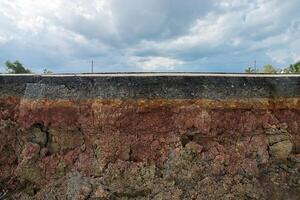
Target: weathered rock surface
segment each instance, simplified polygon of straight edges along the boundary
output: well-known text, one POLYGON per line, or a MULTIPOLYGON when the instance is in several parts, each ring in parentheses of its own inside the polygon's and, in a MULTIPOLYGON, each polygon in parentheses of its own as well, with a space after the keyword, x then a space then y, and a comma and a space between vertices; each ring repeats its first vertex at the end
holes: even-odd
POLYGON ((52 77, 0 77, 0 163, 0 191, 8 191, 4 198, 30 199, 179 199, 300 199, 300 77, 286 77, 273 79, 258 77, 134 77, 125 78, 109 77, 70 77, 65 79, 52 77))

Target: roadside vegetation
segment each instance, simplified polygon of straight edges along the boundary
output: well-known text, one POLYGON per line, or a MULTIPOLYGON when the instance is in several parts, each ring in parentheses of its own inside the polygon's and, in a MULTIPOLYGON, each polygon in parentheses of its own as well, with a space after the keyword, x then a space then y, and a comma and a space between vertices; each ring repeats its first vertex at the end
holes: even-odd
POLYGON ((21 64, 18 60, 14 61, 16 62, 6 61, 5 65, 6 67, 6 71, 7 73, 16 74, 31 74, 32 72, 31 70, 24 67, 22 63, 21 64))
POLYGON ((286 73, 290 74, 295 73, 300 73, 300 61, 293 64, 290 65, 290 66, 283 68, 277 68, 270 64, 265 65, 260 69, 256 69, 253 67, 249 67, 245 69, 245 73, 266 73, 270 74, 281 73, 283 74, 286 73))
MULTIPOLYGON (((30 69, 24 66, 21 62, 17 60, 13 62, 8 60, 8 61, 5 62, 5 69, 6 73, 11 74, 33 74, 34 72, 30 69)), ((52 74, 53 72, 47 69, 43 69, 43 74, 52 74)))

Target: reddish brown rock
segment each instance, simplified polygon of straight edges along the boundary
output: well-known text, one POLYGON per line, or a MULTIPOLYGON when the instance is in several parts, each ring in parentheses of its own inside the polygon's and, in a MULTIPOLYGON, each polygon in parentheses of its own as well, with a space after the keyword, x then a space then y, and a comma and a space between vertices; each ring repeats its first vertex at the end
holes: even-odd
POLYGON ((300 148, 300 138, 298 127, 300 120, 299 100, 266 99, 214 101, 205 99, 193 100, 169 100, 165 99, 155 100, 86 100, 46 99, 36 100, 12 98, 2 99, 1 103, 0 140, 0 186, 3 187, 7 181, 11 181, 7 187, 11 191, 15 191, 22 197, 29 195, 42 199, 66 197, 66 193, 74 198, 131 199, 169 199, 219 199, 225 197, 231 199, 269 199, 272 195, 271 191, 275 188, 281 195, 290 191, 290 199, 296 199, 294 194, 299 194, 299 166, 296 158, 300 148), (76 177, 73 173, 79 173, 81 178, 76 177), (82 181, 86 184, 78 184, 82 181))

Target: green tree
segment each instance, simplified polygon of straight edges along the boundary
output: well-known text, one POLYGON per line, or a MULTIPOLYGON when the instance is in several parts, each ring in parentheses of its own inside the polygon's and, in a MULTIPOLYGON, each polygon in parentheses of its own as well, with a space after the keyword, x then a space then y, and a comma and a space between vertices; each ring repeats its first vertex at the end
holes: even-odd
POLYGON ((43 74, 52 74, 53 72, 49 70, 48 71, 45 67, 45 69, 43 69, 43 74))
POLYGON ((268 64, 266 65, 264 65, 262 69, 262 73, 276 73, 280 71, 273 66, 274 65, 268 64))
POLYGON ((249 67, 245 69, 245 73, 258 73, 258 70, 251 67, 249 67))
POLYGON ((283 70, 287 73, 300 73, 300 61, 299 61, 294 64, 292 64, 288 67, 283 70))
POLYGON ((28 74, 33 73, 30 70, 25 68, 22 63, 21 64, 18 60, 14 61, 16 62, 6 61, 5 66, 6 64, 6 70, 8 73, 17 74, 28 74))

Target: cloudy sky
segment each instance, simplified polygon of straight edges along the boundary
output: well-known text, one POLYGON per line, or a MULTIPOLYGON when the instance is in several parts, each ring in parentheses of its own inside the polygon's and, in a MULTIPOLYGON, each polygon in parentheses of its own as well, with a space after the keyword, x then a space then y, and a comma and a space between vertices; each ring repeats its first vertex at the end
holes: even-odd
POLYGON ((3 72, 5 60, 19 60, 36 72, 41 72, 44 67, 55 72, 89 72, 92 59, 95 64, 95 71, 102 72, 115 71, 188 71, 241 72, 256 60, 258 67, 268 63, 278 66, 285 66, 300 60, 300 0, 294 0, 152 0, 0 0, 0 61, 3 72))

